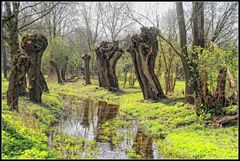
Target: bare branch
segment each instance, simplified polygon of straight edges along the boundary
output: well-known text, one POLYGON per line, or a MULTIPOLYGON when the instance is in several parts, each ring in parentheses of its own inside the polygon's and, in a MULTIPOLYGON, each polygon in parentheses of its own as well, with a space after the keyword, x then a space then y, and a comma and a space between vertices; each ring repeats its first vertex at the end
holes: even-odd
POLYGON ((27 26, 28 26, 32 24, 40 19, 44 17, 52 11, 59 3, 60 2, 56 3, 57 4, 53 5, 53 7, 49 9, 49 11, 44 14, 43 15, 28 23, 22 26, 17 30, 20 31, 27 26))

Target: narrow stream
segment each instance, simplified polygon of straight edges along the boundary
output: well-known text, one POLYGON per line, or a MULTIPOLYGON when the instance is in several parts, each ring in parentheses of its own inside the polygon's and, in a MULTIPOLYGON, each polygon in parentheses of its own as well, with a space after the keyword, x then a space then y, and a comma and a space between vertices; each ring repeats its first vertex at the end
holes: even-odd
MULTIPOLYGON (((115 146, 110 142, 102 142, 99 138, 99 126, 108 120, 115 118, 119 118, 119 105, 109 104, 107 102, 88 99, 76 100, 64 99, 65 105, 59 124, 55 126, 53 131, 49 137, 49 144, 50 148, 53 145, 56 134, 66 134, 72 136, 76 136, 80 138, 84 138, 88 142, 94 139, 98 147, 95 156, 91 156, 92 158, 101 159, 128 159, 128 155, 126 152, 126 148, 131 148, 135 150, 136 154, 141 154, 143 158, 148 159, 163 159, 158 153, 158 149, 157 145, 152 138, 145 135, 137 129, 136 122, 132 121, 131 126, 127 128, 122 127, 117 130, 117 133, 121 133, 125 135, 122 136, 122 141, 119 146, 115 146)), ((87 154, 84 152, 79 152, 82 158, 87 158, 87 154)), ((63 151, 67 151, 64 148, 63 151)), ((88 146, 87 144, 84 146, 88 146)))

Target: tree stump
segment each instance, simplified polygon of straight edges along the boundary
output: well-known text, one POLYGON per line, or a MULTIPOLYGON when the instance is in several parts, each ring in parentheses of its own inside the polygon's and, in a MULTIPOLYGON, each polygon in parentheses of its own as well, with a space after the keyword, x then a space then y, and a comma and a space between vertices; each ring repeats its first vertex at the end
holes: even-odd
POLYGON ((41 61, 42 55, 48 44, 47 39, 46 37, 38 34, 33 34, 35 35, 27 35, 23 37, 21 45, 22 48, 30 58, 30 67, 28 71, 29 83, 29 91, 30 101, 35 102, 41 103, 42 102, 41 99, 42 93, 44 90, 45 82, 40 69, 41 67, 41 61))
POLYGON ((90 77, 90 68, 89 68, 91 56, 89 54, 85 54, 83 55, 82 56, 83 61, 84 59, 85 71, 85 83, 86 85, 91 84, 90 77))
POLYGON ((9 83, 7 93, 7 105, 11 107, 9 108, 12 110, 17 110, 18 112, 18 102, 19 92, 22 85, 25 81, 27 69, 29 68, 30 62, 29 62, 30 60, 28 56, 23 54, 22 54, 19 50, 17 54, 13 56, 13 62, 9 77, 9 83))
POLYGON ((144 99, 148 99, 157 100, 161 99, 166 98, 166 97, 163 92, 162 88, 154 72, 154 69, 156 57, 158 50, 157 34, 158 30, 154 28, 150 28, 142 27, 141 30, 141 34, 139 35, 133 35, 131 39, 132 43, 128 49, 131 55, 135 70, 136 75, 143 93, 144 99))
POLYGON ((119 87, 117 78, 115 70, 116 64, 119 58, 120 58, 124 51, 120 48, 119 47, 118 42, 115 41, 113 42, 102 41, 99 47, 95 50, 96 52, 97 59, 98 73, 99 86, 102 87, 106 88, 110 91, 115 91, 119 90, 119 87))

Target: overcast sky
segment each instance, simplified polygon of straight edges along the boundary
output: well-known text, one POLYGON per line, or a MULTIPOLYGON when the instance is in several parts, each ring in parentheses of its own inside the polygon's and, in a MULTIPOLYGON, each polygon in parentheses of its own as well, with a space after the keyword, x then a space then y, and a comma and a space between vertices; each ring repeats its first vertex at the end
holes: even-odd
MULTIPOLYGON (((155 25, 156 25, 156 15, 158 15, 160 19, 162 15, 163 14, 168 11, 167 10, 171 8, 175 8, 175 2, 130 2, 128 3, 133 3, 134 9, 136 13, 137 14, 133 15, 136 16, 141 23, 145 26, 153 26, 147 19, 142 16, 138 14, 137 13, 139 13, 143 15, 148 17, 151 21, 152 20, 155 25)), ((137 23, 136 23, 132 30, 139 32, 141 25, 140 25, 137 23)), ((131 30, 130 28, 129 30, 131 30)))

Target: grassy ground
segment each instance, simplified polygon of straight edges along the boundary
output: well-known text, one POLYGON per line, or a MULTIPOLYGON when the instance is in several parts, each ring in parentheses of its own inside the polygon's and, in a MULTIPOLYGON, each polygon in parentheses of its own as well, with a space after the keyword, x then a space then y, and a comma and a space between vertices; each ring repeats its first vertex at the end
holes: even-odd
POLYGON ((60 99, 58 95, 51 93, 48 94, 44 93, 42 98, 43 104, 35 104, 31 102, 25 97, 19 97, 19 113, 11 111, 9 109, 6 102, 6 97, 7 85, 8 83, 6 79, 2 79, 2 125, 2 158, 4 159, 8 158, 15 159, 20 159, 31 158, 44 159, 55 158, 57 157, 52 150, 48 148, 47 143, 48 138, 47 135, 47 130, 49 126, 55 122, 57 122, 60 115, 63 107, 63 103, 60 99))
POLYGON ((124 89, 120 81, 120 87, 122 91, 117 93, 112 93, 102 88, 98 88, 97 80, 92 80, 92 85, 84 86, 83 82, 69 83, 62 85, 58 85, 55 80, 48 80, 48 85, 50 90, 50 94, 44 94, 43 99, 44 105, 40 105, 31 103, 25 98, 20 98, 20 110, 19 114, 12 112, 7 109, 5 97, 6 93, 7 82, 3 79, 3 98, 2 102, 3 106, 3 140, 3 157, 8 158, 19 158, 28 156, 38 158, 54 158, 54 153, 46 147, 46 140, 47 138, 45 133, 47 128, 52 122, 56 121, 60 110, 62 106, 62 102, 58 98, 58 94, 74 97, 87 97, 97 99, 102 99, 112 103, 116 103, 120 105, 120 114, 129 119, 136 119, 139 125, 145 133, 158 139, 157 143, 159 147, 159 151, 162 152, 164 158, 238 158, 238 126, 215 129, 204 125, 202 120, 196 116, 193 106, 186 104, 179 99, 174 99, 183 97, 184 82, 177 82, 175 91, 175 95, 170 96, 166 99, 159 102, 144 101, 141 90, 139 86, 131 88, 127 85, 124 89), (21 142, 14 146, 18 148, 12 150, 14 141, 26 139, 26 144, 21 142), (32 120, 31 124, 25 122, 27 120, 32 120), (24 139, 19 139, 19 137, 24 137, 24 139))

